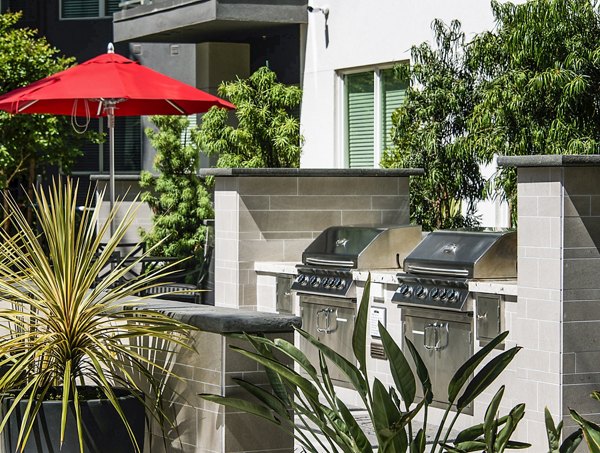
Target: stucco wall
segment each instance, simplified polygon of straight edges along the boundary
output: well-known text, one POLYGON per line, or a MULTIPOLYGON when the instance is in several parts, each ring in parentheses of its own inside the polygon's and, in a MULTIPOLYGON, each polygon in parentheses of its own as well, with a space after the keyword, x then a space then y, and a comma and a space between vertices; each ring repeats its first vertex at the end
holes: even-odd
MULTIPOLYGON (((475 34, 493 28, 493 20, 489 1, 473 0, 379 0, 375 2, 367 0, 312 0, 308 3, 315 7, 326 7, 330 10, 327 24, 328 44, 326 40, 325 16, 316 12, 310 13, 307 30, 306 53, 303 87, 304 92, 302 105, 301 130, 305 140, 300 166, 307 168, 343 168, 345 164, 343 125, 342 121, 344 96, 339 71, 374 65, 395 63, 410 60, 410 46, 434 39, 430 25, 436 17, 447 23, 454 19, 460 20, 468 39, 475 34)), ((499 208, 496 203, 481 204, 479 211, 482 216, 482 224, 488 226, 507 226, 508 216, 506 208, 499 208)))

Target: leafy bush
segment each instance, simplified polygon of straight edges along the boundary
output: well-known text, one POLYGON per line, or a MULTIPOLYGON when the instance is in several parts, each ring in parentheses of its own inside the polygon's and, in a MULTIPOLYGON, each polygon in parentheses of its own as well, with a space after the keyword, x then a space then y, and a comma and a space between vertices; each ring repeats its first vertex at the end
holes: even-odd
POLYGON ((154 254, 158 256, 189 258, 185 265, 189 269, 198 269, 203 263, 205 251, 203 247, 208 230, 203 221, 214 217, 210 194, 204 179, 198 177, 197 172, 199 164, 199 151, 187 138, 188 119, 180 116, 153 116, 152 120, 159 130, 147 129, 146 133, 157 152, 155 160, 155 167, 160 173, 156 176, 148 172, 142 172, 140 185, 144 191, 141 195, 141 200, 148 203, 153 213, 151 231, 141 231, 142 238, 148 247, 154 247, 154 254))
POLYGON ((300 88, 279 83, 275 73, 266 67, 261 67, 247 79, 239 79, 233 82, 223 82, 218 89, 218 94, 236 105, 235 115, 237 122, 236 126, 229 125, 229 112, 225 109, 213 107, 204 115, 196 138, 200 146, 206 153, 218 155, 217 167, 228 168, 242 167, 259 168, 298 167, 302 142, 299 119, 294 113, 300 104, 302 95, 300 88))
MULTIPOLYGON (((424 452, 426 447, 427 412, 433 397, 429 373, 414 346, 406 339, 416 371, 416 377, 402 351, 382 324, 379 329, 395 386, 388 388, 376 377, 370 386, 366 363, 366 337, 370 280, 368 280, 356 319, 352 345, 359 368, 300 328, 298 332, 319 350, 319 364, 310 363, 304 353, 288 342, 281 339, 270 340, 260 336, 243 335, 253 347, 254 351, 236 348, 241 354, 264 366, 271 386, 271 392, 244 379, 235 379, 255 400, 203 394, 202 398, 259 416, 293 433, 298 443, 311 453, 319 451, 367 453, 374 450, 353 414, 337 395, 328 372, 329 365, 340 367, 360 397, 374 427, 380 452, 424 452), (276 358, 281 354, 291 358, 304 373, 300 374, 276 358), (424 422, 417 431, 412 421, 419 412, 423 412, 424 422), (422 387, 424 398, 417 402, 415 398, 417 382, 422 387), (311 425, 316 426, 324 441, 305 428, 311 425)), ((448 404, 430 451, 435 452, 438 448, 453 452, 485 451, 489 453, 499 453, 507 449, 527 448, 529 444, 513 441, 511 437, 524 414, 525 404, 519 404, 503 417, 496 415, 505 389, 499 388, 489 405, 483 422, 460 432, 451 445, 450 433, 461 412, 496 379, 512 360, 520 348, 516 347, 506 350, 490 360, 469 380, 470 376, 496 346, 507 337, 507 331, 493 340, 464 363, 453 376, 448 388, 448 404), (452 408, 455 412, 450 422, 446 424, 452 408)))

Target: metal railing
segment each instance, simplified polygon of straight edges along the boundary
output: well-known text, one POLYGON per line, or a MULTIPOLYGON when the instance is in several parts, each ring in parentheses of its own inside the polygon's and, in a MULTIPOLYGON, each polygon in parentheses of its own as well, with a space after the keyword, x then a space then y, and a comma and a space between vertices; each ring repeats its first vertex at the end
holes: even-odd
POLYGON ((126 9, 133 8, 133 7, 145 5, 152 4, 152 0, 124 0, 120 2, 118 6, 122 9, 126 9))

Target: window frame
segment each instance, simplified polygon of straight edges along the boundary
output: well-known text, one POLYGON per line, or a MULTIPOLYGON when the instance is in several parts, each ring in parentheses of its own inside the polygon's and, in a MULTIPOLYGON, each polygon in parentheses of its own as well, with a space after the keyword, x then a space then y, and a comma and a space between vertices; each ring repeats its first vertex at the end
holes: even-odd
POLYGON ((403 61, 385 63, 344 69, 336 71, 337 86, 336 95, 338 99, 336 103, 337 108, 340 113, 337 117, 337 122, 339 150, 337 161, 342 168, 350 168, 349 140, 348 131, 347 85, 347 75, 371 72, 373 74, 374 82, 373 86, 374 92, 374 113, 373 124, 374 128, 373 153, 373 168, 378 168, 382 157, 384 140, 383 129, 385 122, 382 113, 382 78, 383 71, 391 69, 400 64, 409 64, 409 60, 401 60, 403 61))
MULTIPOLYGON (((104 158, 106 153, 107 155, 109 146, 108 139, 96 145, 97 149, 97 166, 95 170, 78 170, 74 169, 71 174, 76 176, 89 175, 108 175, 109 173, 108 164, 109 166, 108 157, 104 158)), ((117 159, 115 157, 115 175, 139 175, 144 169, 144 164, 143 160, 144 156, 144 137, 145 137, 142 117, 140 115, 139 142, 139 169, 135 170, 123 170, 119 168, 116 162, 117 159)), ((97 132, 109 134, 106 125, 106 117, 100 117, 99 119, 97 132)), ((118 148, 118 144, 115 142, 115 148, 118 148)), ((115 153, 117 153, 119 149, 115 149, 115 153)))
POLYGON ((71 17, 63 17, 63 9, 62 5, 65 0, 59 0, 59 20, 62 21, 92 20, 104 19, 108 19, 112 18, 113 14, 107 14, 107 10, 108 0, 95 0, 98 4, 98 8, 99 16, 71 17))

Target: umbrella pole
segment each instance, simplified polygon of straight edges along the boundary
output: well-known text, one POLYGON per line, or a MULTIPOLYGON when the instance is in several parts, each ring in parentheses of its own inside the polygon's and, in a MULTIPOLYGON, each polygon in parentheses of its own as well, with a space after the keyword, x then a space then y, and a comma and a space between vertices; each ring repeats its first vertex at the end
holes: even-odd
MULTIPOLYGON (((112 214, 115 202, 115 179, 114 156, 114 144, 115 108, 116 102, 112 100, 107 100, 105 109, 107 114, 107 118, 109 133, 109 187, 110 215, 112 214)), ((111 238, 114 233, 114 218, 111 218, 110 225, 110 232, 111 238)))

